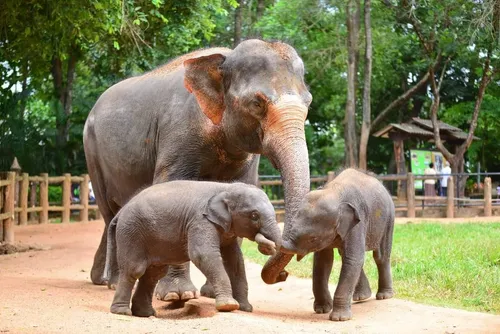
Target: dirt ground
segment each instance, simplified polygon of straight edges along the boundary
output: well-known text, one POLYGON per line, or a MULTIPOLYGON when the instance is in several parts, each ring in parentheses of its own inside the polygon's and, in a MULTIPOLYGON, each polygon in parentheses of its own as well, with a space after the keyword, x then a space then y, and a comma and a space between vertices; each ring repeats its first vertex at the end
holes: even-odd
MULTIPOLYGON (((249 298, 254 307, 254 313, 235 312, 229 313, 216 313, 213 300, 204 298, 188 302, 182 309, 170 310, 167 303, 155 300, 154 305, 158 313, 158 318, 140 318, 114 315, 108 312, 114 292, 105 287, 92 285, 89 279, 89 271, 104 224, 99 221, 87 223, 36 225, 16 228, 16 238, 18 242, 48 246, 49 250, 27 252, 0 256, 0 333, 157 333, 169 331, 173 333, 190 333, 195 332, 218 333, 228 332, 243 333, 401 333, 500 333, 500 316, 423 305, 398 299, 376 301, 373 297, 365 302, 352 304, 354 320, 340 323, 329 321, 326 314, 321 315, 313 314, 311 280, 289 277, 287 282, 269 286, 260 280, 260 266, 247 262, 247 272, 250 290, 249 298)), ((193 282, 199 287, 204 283, 204 278, 195 267, 192 271, 193 282)))

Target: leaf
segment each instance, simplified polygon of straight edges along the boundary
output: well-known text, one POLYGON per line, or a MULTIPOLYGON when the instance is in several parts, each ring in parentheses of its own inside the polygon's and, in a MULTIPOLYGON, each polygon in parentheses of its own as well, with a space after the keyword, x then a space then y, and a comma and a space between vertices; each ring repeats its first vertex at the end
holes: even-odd
POLYGON ((116 50, 120 50, 120 46, 118 42, 118 41, 115 40, 113 43, 113 45, 116 50))

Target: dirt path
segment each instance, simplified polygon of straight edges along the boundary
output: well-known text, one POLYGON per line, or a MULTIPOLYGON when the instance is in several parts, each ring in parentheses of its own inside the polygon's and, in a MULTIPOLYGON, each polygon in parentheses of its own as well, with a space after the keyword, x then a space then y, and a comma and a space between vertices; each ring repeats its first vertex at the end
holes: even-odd
MULTIPOLYGON (((100 221, 84 224, 80 223, 21 227, 16 230, 16 237, 19 242, 51 246, 51 250, 0 256, 0 333, 163 333, 168 330, 174 333, 204 332, 209 333, 328 333, 337 332, 376 333, 407 333, 411 332, 440 333, 473 333, 500 332, 500 316, 427 306, 396 299, 377 301, 373 299, 353 305, 354 320, 338 323, 330 322, 327 315, 315 315, 312 310, 311 281, 289 277, 287 282, 272 286, 265 285, 260 278, 260 266, 248 262, 247 268, 250 290, 249 298, 254 307, 254 312, 250 314, 238 311, 231 313, 217 313, 212 300, 203 298, 187 303, 183 309, 168 310, 165 303, 155 300, 154 305, 158 312, 158 318, 139 318, 113 315, 108 312, 113 293, 105 287, 91 285, 89 278, 89 270, 103 227, 100 221)), ((204 283, 204 278, 195 268, 192 272, 194 283, 199 287, 204 283)))

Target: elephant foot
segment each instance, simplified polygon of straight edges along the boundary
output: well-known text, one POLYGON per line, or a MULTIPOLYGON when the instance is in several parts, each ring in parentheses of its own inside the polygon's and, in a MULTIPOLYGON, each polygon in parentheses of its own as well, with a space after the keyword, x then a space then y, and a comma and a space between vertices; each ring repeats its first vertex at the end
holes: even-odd
POLYGON ((314 309, 315 313, 320 314, 322 314, 330 312, 332 310, 333 304, 332 300, 328 300, 330 301, 323 302, 319 302, 315 301, 314 304, 314 309))
POLYGON ((356 301, 360 301, 365 300, 371 297, 372 293, 371 288, 368 286, 363 286, 363 287, 358 289, 358 287, 356 287, 356 289, 353 295, 353 300, 356 301))
POLYGON ((131 309, 132 315, 140 317, 145 317, 156 316, 156 312, 152 306, 135 306, 133 303, 132 306, 132 311, 131 309))
POLYGON ((110 309, 110 312, 114 314, 124 315, 128 315, 131 316, 132 314, 130 307, 126 306, 112 305, 110 309))
POLYGON ((239 305, 239 310, 242 311, 247 312, 251 312, 253 311, 253 307, 247 300, 246 302, 238 301, 239 305))
POLYGON ((329 315, 330 320, 335 321, 346 321, 352 319, 352 313, 350 307, 348 308, 337 308, 331 311, 330 316, 329 315))
POLYGON ((228 312, 239 309, 239 304, 236 300, 231 297, 218 297, 220 298, 216 298, 216 309, 219 311, 224 312, 228 312))
POLYGON ((186 278, 173 278, 166 276, 158 282, 155 292, 157 299, 170 302, 177 301, 186 301, 191 299, 195 299, 199 298, 200 294, 199 292, 190 280, 186 278))
POLYGON ((107 285, 108 289, 112 290, 116 290, 118 283, 118 277, 112 277, 107 281, 107 285))
POLYGON ((376 295, 376 299, 378 300, 389 299, 393 297, 394 295, 394 291, 391 289, 385 289, 378 291, 376 295))
POLYGON ((201 296, 203 296, 209 298, 215 298, 215 292, 212 285, 207 281, 202 287, 200 290, 201 296))
POLYGON ((103 278, 103 269, 92 267, 90 275, 91 280, 94 285, 106 285, 108 281, 103 278))

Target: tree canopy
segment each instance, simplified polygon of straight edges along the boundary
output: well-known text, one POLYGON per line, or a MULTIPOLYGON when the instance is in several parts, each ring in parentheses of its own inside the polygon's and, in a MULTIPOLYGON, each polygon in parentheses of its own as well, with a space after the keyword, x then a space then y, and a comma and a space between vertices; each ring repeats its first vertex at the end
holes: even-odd
MULTIPOLYGON (((350 1, 359 11, 350 11, 344 0, 185 0, 147 0, 23 1, 5 0, 0 3, 0 118, 0 168, 7 171, 15 155, 25 171, 32 173, 80 173, 86 170, 82 144, 83 125, 90 110, 101 93, 119 80, 150 70, 174 57, 201 47, 218 46, 233 47, 238 40, 257 37, 272 40, 282 40, 294 46, 303 59, 306 67, 306 81, 313 96, 306 127, 312 174, 321 174, 345 164, 347 149, 358 143, 363 131, 373 132, 391 122, 404 122, 413 117, 431 118, 434 106, 437 118, 468 131, 480 93, 481 80, 486 72, 490 78, 480 105, 475 133, 482 140, 472 143, 465 157, 469 169, 480 163, 483 169, 500 172, 500 145, 497 140, 500 99, 500 3, 494 0, 433 0, 418 2, 404 0, 350 1), (353 53, 353 76, 348 75, 350 16, 358 26, 353 53), (353 117, 349 123, 354 137, 346 135, 346 112, 348 81, 351 77, 353 117), (367 67, 366 46, 367 36, 371 36, 371 66, 367 67), (362 117, 369 103, 370 117, 362 117), (370 99, 366 100, 367 82, 370 99), (366 22, 366 12, 370 13, 370 20, 366 22)), ((369 136, 365 147, 367 168, 379 173, 394 172, 392 142, 369 136)), ((275 174, 271 165, 263 158, 260 174, 275 174)), ((410 147, 435 149, 434 144, 411 141, 410 147)))

